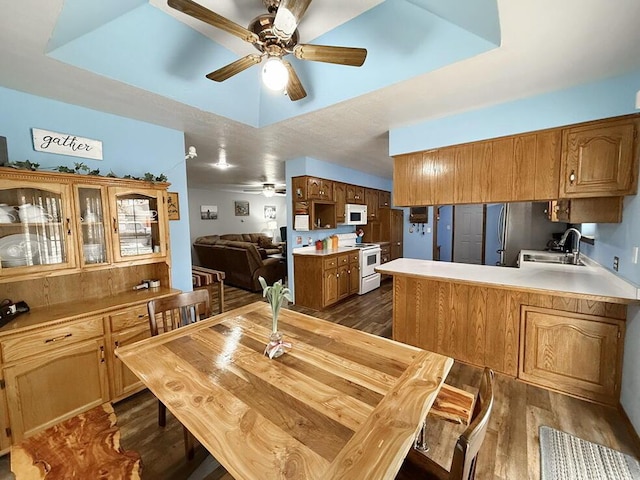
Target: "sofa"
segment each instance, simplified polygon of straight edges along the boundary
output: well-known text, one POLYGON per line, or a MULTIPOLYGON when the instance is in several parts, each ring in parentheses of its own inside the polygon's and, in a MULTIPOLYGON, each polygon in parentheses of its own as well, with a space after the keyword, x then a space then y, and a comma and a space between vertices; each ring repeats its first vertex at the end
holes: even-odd
POLYGON ((268 284, 272 284, 276 281, 285 278, 286 268, 282 259, 269 257, 269 255, 281 253, 281 249, 271 243, 271 238, 260 234, 230 234, 226 235, 211 235, 198 237, 193 244, 196 255, 195 263, 199 266, 225 272, 225 282, 230 285, 256 292, 262 289, 258 280, 260 276, 264 277, 268 284), (266 237, 270 241, 260 240, 260 237, 266 237), (234 240, 240 237, 244 240, 234 240), (257 240, 255 242, 246 240, 257 240))

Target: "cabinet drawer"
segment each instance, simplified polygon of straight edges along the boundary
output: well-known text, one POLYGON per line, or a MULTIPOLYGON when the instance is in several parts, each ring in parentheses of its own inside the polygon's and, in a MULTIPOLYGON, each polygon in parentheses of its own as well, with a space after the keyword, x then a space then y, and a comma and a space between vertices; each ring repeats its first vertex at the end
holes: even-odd
POLYGON ((356 253, 350 253, 348 256, 348 262, 353 265, 354 264, 359 264, 359 252, 354 252, 356 253))
POLYGON ((349 263, 350 255, 348 254, 344 254, 346 255, 340 255, 338 258, 338 265, 343 266, 341 265, 346 265, 349 263))
POLYGON ((323 260, 323 269, 325 270, 337 267, 338 261, 337 257, 331 257, 333 258, 328 258, 323 260))
POLYGON ((49 328, 35 332, 30 332, 22 335, 18 335, 0 341, 2 351, 3 361, 7 363, 31 356, 49 352, 66 345, 86 340, 103 335, 103 322, 102 317, 95 317, 64 325, 49 328))
POLYGON ((132 327, 145 323, 148 323, 148 310, 146 304, 142 304, 110 315, 110 327, 112 332, 120 331, 132 327))

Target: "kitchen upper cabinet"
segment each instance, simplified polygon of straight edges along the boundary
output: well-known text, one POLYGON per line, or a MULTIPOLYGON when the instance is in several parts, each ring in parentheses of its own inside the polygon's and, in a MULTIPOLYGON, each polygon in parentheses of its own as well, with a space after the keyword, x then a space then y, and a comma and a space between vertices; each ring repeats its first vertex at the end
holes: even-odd
POLYGON ((612 196, 635 194, 637 189, 637 161, 638 153, 635 142, 639 120, 630 118, 593 122, 589 124, 565 129, 563 133, 563 146, 561 170, 561 197, 612 196))
POLYGON ((622 220, 623 197, 599 197, 597 198, 583 198, 565 199, 549 202, 548 216, 550 220, 554 222, 575 223, 620 223, 622 220))
POLYGON ((328 180, 323 179, 314 177, 307 177, 307 199, 313 199, 329 201, 333 200, 333 182, 328 180))
POLYGON ((379 201, 378 190, 366 188, 365 191, 365 201, 367 208, 367 213, 368 221, 374 221, 378 219, 378 205, 379 201))
POLYGON ((396 156, 394 160, 394 204, 404 206, 555 200, 559 198, 621 196, 635 193, 637 186, 637 160, 640 148, 635 141, 640 118, 636 115, 620 119, 607 120, 569 127, 545 130, 396 156))
POLYGON ((391 193, 387 191, 379 191, 379 198, 378 196, 379 201, 378 205, 379 209, 385 208, 389 208, 391 205, 391 193))
POLYGON ((519 377, 531 383, 558 390, 607 404, 616 405, 619 400, 624 326, 624 321, 611 318, 560 311, 553 309, 523 306, 521 321, 519 377))
POLYGON ((334 182, 334 190, 333 195, 335 203, 335 210, 336 220, 338 224, 345 222, 345 217, 346 213, 345 211, 346 197, 346 193, 347 185, 343 183, 339 182, 334 182))
POLYGON ((346 185, 346 203, 355 204, 365 204, 365 191, 364 187, 355 185, 346 185))

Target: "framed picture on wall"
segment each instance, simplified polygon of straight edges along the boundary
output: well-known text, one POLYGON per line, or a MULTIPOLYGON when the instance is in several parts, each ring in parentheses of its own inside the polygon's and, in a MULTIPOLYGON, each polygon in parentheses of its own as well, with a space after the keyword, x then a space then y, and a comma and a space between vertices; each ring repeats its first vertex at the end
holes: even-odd
POLYGON ((275 220, 276 218, 276 206, 270 205, 265 205, 264 208, 264 218, 270 220, 275 220))
POLYGON ((177 192, 167 192, 167 196, 168 220, 180 220, 179 201, 179 196, 177 192))
POLYGON ((218 207, 214 205, 201 205, 200 209, 201 213, 201 219, 204 220, 214 220, 218 218, 218 207))
POLYGON ((234 202, 235 206, 235 216, 249 216, 249 202, 247 201, 236 201, 234 202))

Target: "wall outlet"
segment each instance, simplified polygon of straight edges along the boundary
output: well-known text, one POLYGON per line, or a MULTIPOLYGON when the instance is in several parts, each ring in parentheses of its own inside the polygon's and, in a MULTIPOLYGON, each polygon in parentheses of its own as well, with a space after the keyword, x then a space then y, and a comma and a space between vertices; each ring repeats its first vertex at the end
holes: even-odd
POLYGON ((639 248, 638 246, 634 246, 632 252, 632 263, 637 265, 638 261, 639 248))
POLYGON ((614 255, 613 264, 613 269, 616 271, 618 271, 619 267, 619 257, 615 256, 614 255))

